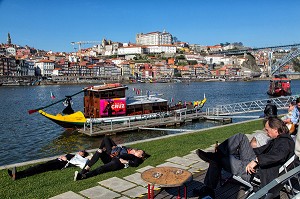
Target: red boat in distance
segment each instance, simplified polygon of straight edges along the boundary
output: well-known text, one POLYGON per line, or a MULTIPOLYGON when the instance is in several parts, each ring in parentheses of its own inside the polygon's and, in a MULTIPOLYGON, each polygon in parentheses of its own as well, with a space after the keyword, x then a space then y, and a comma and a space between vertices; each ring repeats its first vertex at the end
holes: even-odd
POLYGON ((273 96, 277 97, 282 96, 287 96, 292 94, 291 89, 291 79, 287 78, 287 76, 285 75, 275 75, 273 79, 272 77, 272 80, 270 80, 269 88, 267 92, 267 94, 273 96))

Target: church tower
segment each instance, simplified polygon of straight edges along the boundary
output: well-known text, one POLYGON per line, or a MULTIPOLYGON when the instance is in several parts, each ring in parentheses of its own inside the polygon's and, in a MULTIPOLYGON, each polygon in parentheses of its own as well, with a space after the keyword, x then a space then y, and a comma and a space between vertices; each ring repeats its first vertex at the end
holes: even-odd
POLYGON ((11 45, 11 40, 10 33, 8 33, 7 42, 7 44, 11 45))

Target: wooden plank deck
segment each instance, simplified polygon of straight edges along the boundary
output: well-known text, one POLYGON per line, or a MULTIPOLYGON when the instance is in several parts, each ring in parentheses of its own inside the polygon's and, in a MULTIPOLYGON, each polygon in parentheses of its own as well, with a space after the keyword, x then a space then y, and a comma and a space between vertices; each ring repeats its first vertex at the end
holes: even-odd
POLYGON ((102 124, 93 124, 92 126, 92 130, 91 132, 90 128, 83 129, 79 129, 79 133, 80 132, 89 136, 95 136, 104 135, 115 134, 123 132, 135 131, 139 130, 140 127, 155 127, 160 128, 158 127, 179 126, 190 122, 194 122, 198 121, 206 119, 205 118, 205 113, 192 113, 190 114, 184 115, 180 117, 178 116, 174 116, 163 118, 152 119, 146 120, 132 121, 128 122, 128 121, 122 123, 118 123, 108 124, 110 123, 102 124))

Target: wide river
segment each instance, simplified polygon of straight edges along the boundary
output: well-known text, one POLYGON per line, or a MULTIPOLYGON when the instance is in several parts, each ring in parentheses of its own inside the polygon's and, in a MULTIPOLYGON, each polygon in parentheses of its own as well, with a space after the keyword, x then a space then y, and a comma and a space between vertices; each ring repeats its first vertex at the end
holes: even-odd
MULTIPOLYGON (((78 92, 87 85, 47 85, 49 86, 15 87, 0 87, 0 127, 1 131, 0 136, 0 165, 4 165, 37 159, 76 151, 80 149, 92 149, 98 147, 102 137, 90 137, 74 132, 69 132, 37 113, 29 115, 28 110, 45 106, 54 102, 59 99, 63 99, 65 95, 70 95, 78 92), (50 96, 51 91, 57 98, 53 100, 50 96)), ((268 87, 269 81, 252 81, 242 82, 201 82, 179 83, 152 83, 129 84, 126 96, 132 96, 136 95, 133 88, 140 89, 145 95, 147 90, 153 94, 158 93, 163 95, 162 97, 169 100, 173 98, 175 102, 201 100, 204 94, 208 97, 204 108, 213 107, 217 105, 265 99, 270 97, 265 93, 268 87)), ((150 132, 128 133, 118 134, 112 138, 118 143, 122 143, 145 139, 152 137, 156 137, 177 132, 155 131, 150 132)), ((221 124, 214 122, 201 122, 179 127, 186 129, 199 129, 213 126, 221 124)), ((83 111, 83 95, 82 93, 73 97, 73 109, 83 111)), ((44 110, 54 115, 64 109, 63 103, 59 103, 44 110)), ((292 80, 292 89, 293 95, 300 94, 300 80, 292 80)))

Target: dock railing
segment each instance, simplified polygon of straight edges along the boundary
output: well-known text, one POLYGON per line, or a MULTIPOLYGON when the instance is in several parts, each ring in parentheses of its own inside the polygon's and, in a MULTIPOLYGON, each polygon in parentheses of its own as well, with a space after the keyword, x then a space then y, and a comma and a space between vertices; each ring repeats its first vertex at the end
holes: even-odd
POLYGON ((105 132, 111 131, 111 132, 121 128, 125 129, 132 129, 137 126, 141 127, 154 126, 159 126, 159 124, 173 123, 179 123, 184 121, 188 119, 188 116, 199 117, 197 116, 203 115, 201 108, 196 108, 190 109, 184 108, 182 109, 175 110, 164 112, 160 112, 140 115, 136 115, 120 117, 104 118, 89 118, 84 125, 83 131, 90 135, 94 135, 94 132, 107 131, 105 132))
POLYGON ((206 108, 206 112, 205 110, 206 115, 211 116, 216 116, 233 115, 245 113, 257 112, 264 111, 266 105, 268 100, 271 100, 273 104, 275 104, 279 110, 282 109, 287 109, 288 106, 290 102, 295 100, 300 96, 298 95, 294 95, 292 96, 284 96, 276 98, 259 100, 244 102, 230 104, 222 105, 216 105, 215 107, 211 108, 206 108))
POLYGON ((85 131, 89 131, 92 136, 94 128, 96 128, 100 126, 103 127, 110 127, 110 131, 114 129, 115 124, 122 124, 124 128, 125 127, 131 127, 131 123, 137 121, 142 121, 146 125, 148 124, 149 120, 154 119, 160 119, 161 122, 164 118, 169 117, 175 113, 173 112, 170 111, 166 112, 162 112, 154 113, 139 115, 126 116, 122 117, 104 118, 98 119, 100 118, 89 118, 85 124, 83 130, 85 131))

